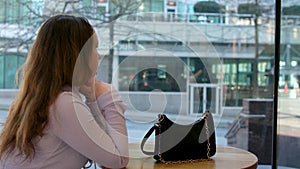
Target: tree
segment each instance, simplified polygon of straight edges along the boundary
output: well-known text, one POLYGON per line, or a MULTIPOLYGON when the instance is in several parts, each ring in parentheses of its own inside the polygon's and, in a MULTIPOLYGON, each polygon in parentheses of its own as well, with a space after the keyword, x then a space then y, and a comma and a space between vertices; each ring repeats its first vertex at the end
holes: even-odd
POLYGON ((300 15, 300 6, 298 5, 294 5, 296 6, 283 7, 282 12, 283 15, 300 15))
POLYGON ((201 1, 197 2, 194 6, 194 12, 199 13, 222 13, 224 10, 224 6, 218 4, 217 2, 213 1, 201 1))
MULTIPOLYGON (((109 24, 109 46, 108 65, 108 82, 112 81, 113 66, 114 46, 114 24, 117 19, 121 17, 126 15, 130 15, 136 12, 143 2, 143 0, 111 0, 109 5, 109 9, 108 11, 102 10, 97 10, 98 17, 94 18, 94 17, 89 16, 90 19, 98 21, 100 20, 100 24, 105 23, 109 24)), ((90 7, 91 9, 94 7, 90 7)))
MULTIPOLYGON (((252 90, 252 96, 253 98, 257 98, 259 96, 258 81, 258 72, 259 54, 259 39, 258 28, 259 24, 258 23, 258 19, 262 14, 262 9, 259 5, 258 0, 255 0, 255 3, 250 3, 240 4, 238 7, 238 13, 241 14, 249 14, 253 15, 254 24, 255 38, 255 57, 252 70, 253 69, 251 86, 252 90)), ((248 18, 251 19, 251 18, 252 17, 248 18)))
POLYGON ((238 9, 238 13, 241 14, 245 14, 258 15, 260 16, 262 12, 261 8, 258 4, 254 3, 246 3, 242 4, 239 4, 238 9))
MULTIPOLYGON (((5 8, 6 10, 10 9, 14 11, 22 10, 24 14, 20 15, 12 20, 6 20, 12 17, 7 17, 5 21, 6 24, 0 25, 0 29, 6 30, 10 34, 5 34, 4 37, 0 37, 0 49, 4 50, 17 49, 16 53, 27 53, 36 35, 37 31, 43 22, 48 18, 56 14, 63 14, 61 13, 80 15, 89 19, 96 30, 97 29, 104 27, 109 27, 109 39, 108 72, 108 81, 111 82, 112 78, 112 63, 114 52, 114 37, 115 33, 114 28, 114 21, 123 16, 135 13, 143 2, 143 0, 105 0, 99 1, 94 0, 90 1, 84 0, 62 0, 56 1, 46 0, 42 1, 22 0, 12 0, 10 1, 6 0, 0 2, 0 9, 5 8), (22 24, 21 21, 27 21, 22 24), (20 50, 23 49, 23 52, 20 50)), ((0 11, 0 19, 2 17, 0 11)))

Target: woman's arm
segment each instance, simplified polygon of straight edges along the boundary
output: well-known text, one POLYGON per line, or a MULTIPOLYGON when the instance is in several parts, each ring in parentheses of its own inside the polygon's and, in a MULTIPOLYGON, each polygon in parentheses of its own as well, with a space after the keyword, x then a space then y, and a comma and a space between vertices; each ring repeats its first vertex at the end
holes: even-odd
MULTIPOLYGON (((119 146, 119 150, 125 154, 123 155, 128 157, 128 138, 126 125, 125 120, 124 113, 127 107, 123 102, 118 92, 114 89, 112 85, 101 81, 97 81, 95 78, 89 82, 86 86, 90 86, 90 91, 94 91, 94 96, 86 95, 87 98, 91 98, 95 97, 98 104, 99 111, 94 105, 90 107, 94 116, 97 122, 101 123, 103 115, 106 122, 105 125, 105 129, 115 142, 116 146, 121 145, 123 146, 119 146), (91 86, 95 88, 91 90, 91 86), (126 143, 126 146, 123 144, 126 143)), ((87 100, 93 100, 92 98, 87 100)))
POLYGON ((98 113, 99 116, 103 115, 102 119, 105 119, 106 123, 106 127, 104 130, 97 122, 94 117, 95 112, 92 113, 90 109, 81 99, 70 92, 63 92, 58 98, 55 105, 56 109, 55 116, 52 123, 54 130, 54 134, 69 145, 71 147, 85 156, 90 159, 93 160, 103 166, 110 168, 121 168, 126 166, 128 162, 128 139, 124 116, 125 106, 121 100, 114 100, 114 92, 108 92, 97 99, 100 109, 103 113, 98 113))
POLYGON ((125 111, 127 107, 123 102, 119 94, 116 90, 112 90, 111 92, 108 92, 98 97, 97 101, 99 106, 99 108, 107 122, 107 127, 106 129, 108 133, 111 137, 120 151, 122 155, 127 157, 129 156, 128 151, 128 135, 126 125, 126 120, 124 114, 125 111))

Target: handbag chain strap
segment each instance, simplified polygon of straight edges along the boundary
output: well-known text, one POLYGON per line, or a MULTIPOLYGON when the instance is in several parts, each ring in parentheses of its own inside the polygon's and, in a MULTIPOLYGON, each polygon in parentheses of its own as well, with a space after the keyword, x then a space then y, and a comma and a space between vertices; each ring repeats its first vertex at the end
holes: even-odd
POLYGON ((207 120, 207 118, 205 118, 205 124, 207 139, 207 159, 210 160, 210 143, 209 136, 210 138, 209 128, 207 120))
MULTIPOLYGON (((207 119, 208 115, 208 111, 207 113, 206 111, 202 117, 205 121, 205 126, 207 138, 207 159, 202 159, 192 160, 194 159, 189 160, 185 160, 171 161, 165 161, 162 157, 160 152, 158 155, 159 157, 161 162, 165 163, 166 164, 172 164, 185 163, 196 162, 203 161, 207 161, 211 160, 210 155, 210 147, 209 132, 209 128, 207 119)), ((160 123, 163 119, 163 115, 162 117, 159 117, 159 119, 157 123, 156 123, 159 127, 160 125, 160 123)), ((159 128, 160 131, 160 126, 159 128)))

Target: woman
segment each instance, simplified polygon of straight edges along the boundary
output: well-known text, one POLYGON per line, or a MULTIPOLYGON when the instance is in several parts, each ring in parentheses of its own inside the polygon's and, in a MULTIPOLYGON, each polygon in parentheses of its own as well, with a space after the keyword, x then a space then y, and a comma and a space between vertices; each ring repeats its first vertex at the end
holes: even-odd
POLYGON ((126 107, 118 94, 109 84, 94 80, 100 57, 97 51, 98 40, 94 30, 87 20, 81 17, 65 15, 58 15, 48 19, 41 27, 23 68, 22 77, 18 95, 10 108, 8 116, 1 134, 0 145, 1 169, 78 169, 85 166, 89 159, 104 167, 111 168, 124 168, 128 162, 128 140, 124 114, 126 107), (84 101, 81 96, 85 96, 84 101))

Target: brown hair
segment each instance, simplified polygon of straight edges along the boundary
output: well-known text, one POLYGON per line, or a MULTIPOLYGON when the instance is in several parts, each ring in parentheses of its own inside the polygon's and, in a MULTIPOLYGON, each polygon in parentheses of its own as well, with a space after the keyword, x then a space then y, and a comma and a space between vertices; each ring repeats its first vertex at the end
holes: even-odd
MULTIPOLYGON (((72 86, 72 80, 74 72, 74 68, 76 64, 88 64, 85 58, 90 54, 90 50, 81 51, 82 48, 94 32, 93 28, 85 18, 67 15, 58 15, 50 18, 44 23, 40 29, 22 70, 22 78, 17 96, 10 108, 8 116, 0 136, 0 157, 2 158, 4 154, 9 155, 14 149, 18 150, 19 154, 25 154, 26 158, 34 156, 34 146, 32 142, 34 137, 43 135, 43 131, 48 121, 49 108, 61 91, 63 86, 67 85, 72 86)), ((77 77, 74 85, 78 85, 83 84, 87 80, 86 76, 77 77)), ((91 74, 91 69, 84 69, 85 73, 91 74)))

